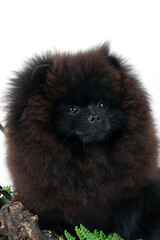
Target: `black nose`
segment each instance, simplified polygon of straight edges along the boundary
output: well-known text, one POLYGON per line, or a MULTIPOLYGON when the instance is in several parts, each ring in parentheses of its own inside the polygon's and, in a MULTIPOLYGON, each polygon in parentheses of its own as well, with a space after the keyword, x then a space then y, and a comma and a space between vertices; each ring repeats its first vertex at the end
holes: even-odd
POLYGON ((99 115, 92 115, 88 117, 88 121, 91 123, 98 123, 102 120, 101 119, 99 115))

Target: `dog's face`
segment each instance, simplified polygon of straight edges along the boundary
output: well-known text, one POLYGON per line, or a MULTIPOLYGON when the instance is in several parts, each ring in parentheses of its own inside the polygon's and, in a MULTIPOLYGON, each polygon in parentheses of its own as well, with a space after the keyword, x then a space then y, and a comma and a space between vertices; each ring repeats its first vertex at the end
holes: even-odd
POLYGON ((122 130, 125 125, 126 119, 126 114, 121 108, 121 100, 119 96, 108 87, 104 85, 98 80, 93 80, 88 83, 86 91, 82 88, 74 89, 70 86, 71 89, 67 92, 63 98, 58 101, 55 107, 53 122, 54 127, 54 131, 57 137, 61 137, 65 141, 73 139, 73 137, 76 142, 76 139, 85 143, 104 141, 110 138, 112 134, 122 130))
MULTIPOLYGON (((12 124, 20 128, 25 129, 25 133, 28 133, 29 138, 39 142, 44 142, 46 138, 46 144, 48 144, 48 139, 54 139, 51 141, 59 141, 66 144, 70 142, 71 144, 75 142, 88 143, 94 143, 107 141, 121 134, 126 128, 126 123, 128 120, 128 114, 126 108, 129 106, 127 100, 124 108, 124 96, 127 95, 123 78, 121 75, 124 71, 118 59, 108 54, 108 50, 105 46, 91 51, 68 55, 58 54, 54 56, 49 56, 43 59, 36 59, 40 63, 33 62, 33 66, 27 68, 24 75, 20 72, 20 76, 16 79, 14 93, 17 98, 12 101, 13 108, 17 110, 10 115, 12 124)), ((131 83, 130 89, 133 88, 131 83)), ((132 100, 128 102, 132 104, 132 100)))

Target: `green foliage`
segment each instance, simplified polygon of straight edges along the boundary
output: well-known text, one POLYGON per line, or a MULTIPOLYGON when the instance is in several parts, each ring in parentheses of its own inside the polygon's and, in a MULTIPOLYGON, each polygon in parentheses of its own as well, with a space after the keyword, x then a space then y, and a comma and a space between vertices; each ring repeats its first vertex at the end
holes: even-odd
MULTIPOLYGON (((4 205, 9 203, 10 201, 4 196, 2 196, 4 195, 0 193, 0 208, 4 205)), ((16 195, 13 191, 12 193, 11 186, 7 186, 0 189, 2 191, 6 191, 13 197, 16 195)))
MULTIPOLYGON (((15 193, 11 190, 11 186, 7 186, 0 189, 2 191, 6 191, 13 197, 17 194, 15 193)), ((1 193, 0 196, 1 198, 1 193)))
MULTIPOLYGON (((116 233, 112 236, 110 234, 107 238, 106 235, 101 231, 94 230, 94 232, 92 232, 90 231, 81 224, 80 223, 80 227, 76 226, 75 229, 77 235, 79 239, 80 240, 119 240, 119 238, 116 233)), ((65 230, 65 232, 64 233, 67 240, 76 240, 76 237, 74 237, 69 233, 65 230)), ((61 236, 59 239, 60 240, 64 240, 61 236)))
POLYGON ((11 190, 11 186, 5 186, 7 187, 2 187, 4 188, 0 189, 6 191, 11 194, 12 193, 13 193, 11 190))
MULTIPOLYGON (((108 237, 102 232, 104 231, 99 231, 95 229, 94 232, 92 232, 90 231, 81 224, 80 223, 80 227, 76 226, 75 229, 77 235, 79 240, 119 240, 119 238, 117 234, 115 232, 112 237, 110 234, 108 237)), ((65 229, 64 233, 67 240, 76 240, 76 237, 74 237, 66 230, 65 229)), ((64 238, 60 237, 59 236, 59 240, 64 240, 64 238)), ((141 240, 143 239, 139 239, 137 240, 141 240)))

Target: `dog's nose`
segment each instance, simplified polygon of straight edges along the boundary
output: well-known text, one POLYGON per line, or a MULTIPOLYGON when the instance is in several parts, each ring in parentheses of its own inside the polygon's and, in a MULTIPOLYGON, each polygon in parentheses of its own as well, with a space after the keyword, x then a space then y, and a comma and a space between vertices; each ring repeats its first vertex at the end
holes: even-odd
POLYGON ((102 120, 101 119, 99 115, 92 115, 88 117, 88 121, 91 123, 98 123, 102 120))

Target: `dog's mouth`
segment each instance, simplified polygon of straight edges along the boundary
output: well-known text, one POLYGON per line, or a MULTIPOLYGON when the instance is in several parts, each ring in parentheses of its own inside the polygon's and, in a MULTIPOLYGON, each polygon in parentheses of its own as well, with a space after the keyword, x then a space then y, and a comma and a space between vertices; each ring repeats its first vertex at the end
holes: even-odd
POLYGON ((77 129, 76 134, 80 140, 84 143, 94 142, 103 141, 105 138, 107 134, 107 131, 103 129, 99 128, 95 128, 91 130, 89 129, 86 131, 82 131, 78 130, 77 129))

